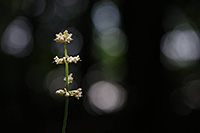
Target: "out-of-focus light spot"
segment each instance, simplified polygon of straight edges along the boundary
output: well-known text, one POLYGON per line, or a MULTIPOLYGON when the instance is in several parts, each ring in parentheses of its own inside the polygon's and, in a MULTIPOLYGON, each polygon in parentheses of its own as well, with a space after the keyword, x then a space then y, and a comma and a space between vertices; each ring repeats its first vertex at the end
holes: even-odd
MULTIPOLYGON (((179 67, 184 67, 192 63, 193 63, 200 58, 200 42, 198 34, 193 30, 192 29, 190 30, 175 30, 168 33, 163 37, 161 44, 161 50, 164 55, 171 61, 169 64, 171 63, 171 65, 179 67)), ((164 64, 168 64, 166 62, 165 60, 164 64)))
POLYGON ((118 28, 114 28, 107 34, 98 34, 97 32, 97 35, 98 37, 93 36, 93 38, 97 45, 101 47, 108 55, 113 56, 119 56, 124 53, 126 52, 127 46, 127 41, 126 36, 123 31, 118 28))
POLYGON ((93 7, 91 17, 94 25, 97 30, 102 33, 104 32, 104 33, 115 27, 118 27, 120 24, 120 14, 118 10, 118 9, 114 3, 110 1, 105 1, 107 2, 102 2, 98 3, 93 7))
POLYGON ((191 81, 188 83, 187 84, 183 89, 184 98, 185 98, 184 100, 188 106, 192 109, 196 109, 200 107, 200 80, 193 80, 195 81, 191 81))
POLYGON ((76 3, 82 1, 80 0, 66 0, 68 1, 64 0, 56 0, 56 2, 66 7, 72 6, 76 4, 78 4, 76 3))
POLYGON ((200 107, 200 80, 198 79, 196 80, 194 80, 187 83, 181 88, 176 90, 172 93, 171 98, 173 105, 174 110, 178 113, 181 114, 186 114, 190 113, 193 109, 199 109, 200 107))
POLYGON ((84 13, 84 12, 87 8, 88 4, 88 0, 56 0, 56 7, 55 9, 57 10, 55 10, 57 14, 57 15, 66 20, 70 20, 75 18, 81 14, 84 13))
POLYGON ((30 0, 27 0, 23 1, 22 5, 22 9, 27 15, 32 16, 37 16, 41 15, 44 11, 46 6, 46 0, 33 0, 35 1, 30 0))
POLYGON ((56 99, 57 99, 61 98, 59 96, 55 94, 56 90, 61 89, 59 88, 64 88, 65 86, 64 78, 63 73, 64 75, 63 69, 55 69, 57 70, 53 70, 48 73, 45 77, 44 82, 44 88, 46 88, 50 95, 51 96, 56 99))
POLYGON ((126 99, 126 93, 125 89, 121 86, 104 81, 100 81, 98 82, 97 82, 91 86, 88 92, 88 98, 90 106, 94 112, 95 111, 98 114, 105 113, 109 113, 117 111, 121 109, 125 103, 126 99))
MULTIPOLYGON (((76 29, 74 28, 68 28, 69 32, 74 34, 72 36, 73 39, 70 43, 70 45, 67 45, 68 53, 70 55, 75 55, 79 54, 82 49, 83 45, 83 38, 82 34, 76 29)), ((55 53, 60 52, 58 53, 63 53, 63 45, 53 45, 52 47, 52 51, 55 53)))
POLYGON ((9 25, 4 32, 2 36, 1 48, 4 53, 12 55, 16 57, 21 58, 26 56, 30 54, 32 50, 33 46, 32 41, 32 37, 30 25, 29 21, 24 17, 19 17, 11 23, 9 25))
POLYGON ((34 10, 33 14, 34 16, 38 16, 44 12, 46 5, 46 0, 35 0, 34 3, 34 10))

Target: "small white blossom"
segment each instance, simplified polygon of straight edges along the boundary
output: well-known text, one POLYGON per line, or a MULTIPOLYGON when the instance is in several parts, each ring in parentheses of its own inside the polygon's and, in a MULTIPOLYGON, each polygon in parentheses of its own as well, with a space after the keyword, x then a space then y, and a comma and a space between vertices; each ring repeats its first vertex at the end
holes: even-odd
POLYGON ((73 61, 73 57, 71 56, 67 58, 67 62, 70 63, 73 61))
POLYGON ((69 97, 70 95, 67 91, 65 95, 67 97, 69 97))
POLYGON ((79 62, 80 58, 78 54, 77 56, 73 58, 73 62, 76 63, 77 63, 78 60, 79 62))
POLYGON ((73 80, 72 73, 69 75, 68 76, 68 83, 72 83, 73 80))
POLYGON ((62 96, 66 93, 64 90, 60 89, 56 91, 56 94, 58 94, 62 96))
POLYGON ((54 59, 53 64, 55 62, 57 64, 63 64, 65 61, 66 60, 65 57, 58 58, 60 57, 57 56, 52 59, 54 59))
POLYGON ((71 43, 69 42, 74 39, 71 38, 72 34, 68 34, 68 35, 65 40, 66 42, 71 43))
POLYGON ((58 33, 60 34, 56 34, 56 39, 54 39, 54 41, 62 43, 66 42, 65 41, 63 36, 62 33, 58 33))

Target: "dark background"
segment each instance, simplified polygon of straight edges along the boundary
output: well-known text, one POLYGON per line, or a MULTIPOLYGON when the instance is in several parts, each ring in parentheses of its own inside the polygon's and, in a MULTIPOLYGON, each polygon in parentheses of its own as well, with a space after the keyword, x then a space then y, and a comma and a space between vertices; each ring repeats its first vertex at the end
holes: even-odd
MULTIPOLYGON (((174 70, 169 69, 162 64, 160 59, 161 57, 160 45, 162 36, 172 29, 165 30, 163 22, 169 7, 174 6, 182 10, 193 25, 195 25, 195 31, 199 31, 199 10, 200 2, 193 0, 159 1, 128 1, 112 0, 118 8, 121 15, 121 23, 120 27, 126 35, 128 48, 126 52, 123 56, 123 64, 118 65, 117 71, 121 69, 121 66, 126 66, 126 70, 122 78, 116 80, 127 90, 127 99, 123 108, 116 112, 95 114, 87 111, 84 106, 87 98, 87 87, 90 85, 84 85, 84 77, 87 73, 89 68, 92 64, 100 62, 99 58, 95 56, 92 37, 94 27, 91 18, 91 11, 94 4, 100 2, 97 0, 89 0, 86 8, 82 14, 67 21, 66 23, 55 19, 49 19, 40 21, 40 15, 36 16, 33 15, 34 8, 38 6, 34 0, 30 1, 25 6, 25 11, 21 8, 24 2, 23 0, 0 0, 0 36, 2 36, 8 25, 19 16, 25 16, 30 22, 32 26, 33 46, 32 52, 28 55, 20 58, 7 54, 1 50, 0 55, 1 59, 0 84, 1 94, 0 92, 1 104, 1 132, 18 132, 41 133, 61 133, 64 107, 64 100, 55 100, 45 91, 39 91, 42 80, 49 71, 58 67, 51 63, 55 53, 51 53, 51 45, 58 45, 53 43, 55 34, 69 27, 74 27, 79 30, 83 37, 83 47, 80 53, 82 61, 78 67, 81 76, 78 84, 83 85, 83 90, 86 96, 78 100, 74 100, 70 101, 68 124, 67 129, 69 133, 76 133, 80 132, 95 133, 109 132, 114 133, 123 132, 140 133, 144 132, 173 133, 195 133, 199 132, 199 113, 198 108, 190 108, 184 104, 176 104, 181 99, 179 95, 173 100, 170 95, 178 88, 181 88, 184 83, 184 77, 191 73, 198 73, 199 60, 192 65, 174 70), (36 65, 38 70, 33 77, 29 78, 37 83, 32 86, 38 88, 34 92, 27 83, 29 69, 36 65), (50 30, 44 28, 50 20, 54 25, 50 30), (185 110, 190 110, 186 113, 181 113, 185 110)), ((45 10, 51 12, 51 5, 55 2, 51 0, 47 0, 45 10)), ((169 23, 175 19, 179 19, 175 17, 169 23)))

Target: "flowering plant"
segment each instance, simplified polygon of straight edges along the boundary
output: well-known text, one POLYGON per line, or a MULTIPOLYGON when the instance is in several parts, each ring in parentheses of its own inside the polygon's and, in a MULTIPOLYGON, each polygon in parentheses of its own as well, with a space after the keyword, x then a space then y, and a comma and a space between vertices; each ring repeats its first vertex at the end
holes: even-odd
POLYGON ((62 35, 61 31, 59 34, 56 34, 56 38, 53 40, 60 43, 63 43, 64 45, 65 56, 64 57, 60 57, 56 56, 55 55, 53 63, 60 64, 65 64, 65 76, 64 80, 66 83, 66 87, 62 89, 57 90, 55 93, 60 95, 62 96, 64 95, 66 97, 65 108, 63 124, 62 133, 65 133, 66 130, 67 120, 68 111, 69 97, 72 96, 78 99, 81 97, 82 97, 82 90, 83 89, 79 88, 76 90, 69 90, 69 84, 73 82, 73 78, 72 75, 74 74, 68 74, 68 64, 74 62, 72 63, 76 63, 81 60, 80 59, 79 55, 75 56, 76 57, 68 56, 67 53, 67 46, 66 48, 67 43, 71 43, 69 42, 73 40, 72 37, 71 39, 72 35, 70 32, 70 35, 66 29, 63 33, 62 35))

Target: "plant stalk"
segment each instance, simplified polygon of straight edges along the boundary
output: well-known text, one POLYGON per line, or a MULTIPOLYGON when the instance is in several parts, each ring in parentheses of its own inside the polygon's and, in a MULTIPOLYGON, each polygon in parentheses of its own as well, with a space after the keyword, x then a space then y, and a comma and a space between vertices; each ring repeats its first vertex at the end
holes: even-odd
MULTIPOLYGON (((66 133, 67 120, 68 112, 69 97, 66 97, 65 105, 64 116, 63 125, 62 129, 62 133, 66 133)), ((65 62, 65 67, 66 71, 65 69, 66 75, 66 87, 67 93, 69 91, 68 78, 68 64, 69 63, 65 62)), ((66 45, 67 45, 65 41, 64 45, 65 57, 67 60, 67 49, 66 45)))

